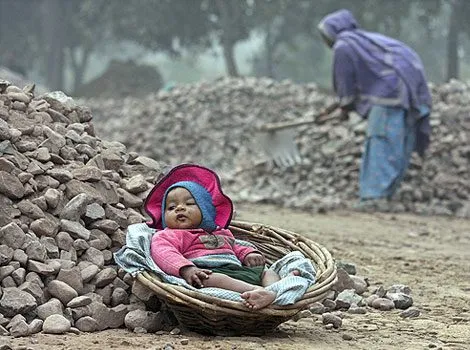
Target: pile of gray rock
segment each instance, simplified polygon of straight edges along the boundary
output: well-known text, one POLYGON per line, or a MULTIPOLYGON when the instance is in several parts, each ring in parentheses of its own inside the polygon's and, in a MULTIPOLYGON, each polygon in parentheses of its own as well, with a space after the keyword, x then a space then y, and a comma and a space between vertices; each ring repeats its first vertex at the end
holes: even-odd
MULTIPOLYGON (((0 335, 25 336, 39 332, 58 334, 69 332, 90 332, 113 328, 125 327, 135 332, 154 332, 173 327, 176 323, 152 292, 115 264, 113 254, 125 244, 125 230, 130 224, 144 222, 147 218, 142 210, 143 201, 155 182, 165 171, 166 164, 127 150, 125 145, 116 141, 105 141, 96 136, 90 111, 62 93, 56 91, 35 97, 33 85, 28 85, 22 89, 0 80, 0 335)), ((346 277, 348 273, 342 277, 343 290, 354 289, 358 295, 368 287, 363 280, 346 277)), ((339 300, 342 294, 338 288, 323 305, 323 313, 346 307, 339 300)), ((223 152, 218 152, 219 161, 224 162, 223 152)), ((311 87, 312 103, 317 92, 311 87)), ((239 151, 249 153, 248 147, 239 151)), ((192 126, 187 126, 187 136, 192 126)), ((229 145, 234 142, 227 138, 229 145)))
POLYGON ((93 331, 128 326, 131 330, 146 324, 162 329, 165 320, 162 313, 150 311, 149 306, 155 311, 160 309, 159 304, 143 286, 135 284, 133 278, 114 263, 113 254, 125 244, 125 229, 131 224, 146 221, 141 209, 144 200, 156 179, 162 175, 162 163, 127 151, 125 146, 117 142, 106 142, 95 136, 90 111, 75 104, 74 100, 59 92, 49 93, 38 97, 34 97, 34 87, 30 85, 22 89, 0 80, 0 335, 24 336, 41 331, 49 333, 63 333, 69 331, 93 331))
MULTIPOLYGON (((129 98, 112 100, 92 99, 80 101, 91 108, 97 133, 105 139, 120 141, 130 150, 172 165, 184 162, 195 162, 212 168, 221 174, 225 190, 234 200, 270 203, 316 211, 349 207, 357 199, 359 166, 366 125, 358 115, 353 114, 348 122, 343 123, 333 120, 322 125, 305 126, 297 128, 296 138, 303 160, 301 164, 282 169, 272 166, 262 151, 257 127, 268 122, 308 118, 334 101, 334 97, 317 88, 315 84, 299 85, 288 81, 278 82, 264 78, 225 78, 214 81, 175 86, 171 91, 160 91, 141 99, 129 98)), ((465 83, 457 80, 440 86, 431 86, 434 102, 432 117, 432 143, 425 159, 414 157, 404 183, 396 197, 396 210, 432 215, 437 214, 470 217, 470 174, 469 170, 470 148, 468 137, 470 129, 470 87, 465 83)))

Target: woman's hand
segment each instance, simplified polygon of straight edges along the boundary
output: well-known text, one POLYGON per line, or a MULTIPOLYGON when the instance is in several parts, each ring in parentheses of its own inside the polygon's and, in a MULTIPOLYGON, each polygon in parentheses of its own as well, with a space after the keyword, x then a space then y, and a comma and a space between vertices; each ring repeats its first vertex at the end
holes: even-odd
POLYGON ((185 266, 180 269, 180 276, 189 284, 197 288, 202 288, 204 287, 203 282, 204 280, 209 278, 209 276, 212 272, 211 270, 205 269, 201 269, 195 266, 185 266))
POLYGON ((262 254, 258 253, 249 253, 244 259, 243 264, 249 267, 252 267, 264 265, 266 261, 265 262, 265 258, 262 254))

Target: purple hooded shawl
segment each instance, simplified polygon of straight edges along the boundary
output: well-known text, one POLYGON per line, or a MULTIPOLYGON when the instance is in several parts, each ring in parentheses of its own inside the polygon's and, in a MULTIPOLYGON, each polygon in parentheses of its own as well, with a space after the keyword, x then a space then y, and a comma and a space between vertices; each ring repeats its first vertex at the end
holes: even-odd
MULTIPOLYGON (((422 63, 416 52, 401 42, 383 35, 358 29, 357 22, 350 11, 343 9, 332 13, 323 18, 318 26, 319 31, 333 44, 334 55, 333 74, 334 88, 340 100, 341 106, 355 110, 361 115, 366 117, 372 105, 378 105, 396 107, 401 107, 411 112, 418 119, 424 116, 421 110, 426 109, 428 115, 431 108, 432 101, 427 84, 422 63)), ((427 143, 421 147, 427 148, 430 133, 429 118, 425 118, 424 124, 420 126, 421 132, 421 137, 428 138, 417 141, 427 143)))
POLYGON ((358 29, 357 23, 351 12, 343 9, 326 16, 320 23, 318 27, 322 34, 334 43, 333 47, 334 53, 334 85, 342 106, 354 105, 354 109, 361 115, 366 116, 372 104, 377 104, 388 106, 402 107, 407 110, 412 108, 419 110, 422 105, 431 106, 431 97, 427 86, 422 63, 418 55, 410 48, 401 42, 377 33, 368 32, 358 29))

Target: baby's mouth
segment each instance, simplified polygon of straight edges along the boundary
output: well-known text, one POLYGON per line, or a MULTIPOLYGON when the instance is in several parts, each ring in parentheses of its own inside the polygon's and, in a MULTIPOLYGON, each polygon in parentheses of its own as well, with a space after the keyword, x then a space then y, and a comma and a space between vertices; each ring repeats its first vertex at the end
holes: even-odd
POLYGON ((186 219, 186 216, 182 214, 178 214, 176 218, 177 220, 182 221, 186 219))

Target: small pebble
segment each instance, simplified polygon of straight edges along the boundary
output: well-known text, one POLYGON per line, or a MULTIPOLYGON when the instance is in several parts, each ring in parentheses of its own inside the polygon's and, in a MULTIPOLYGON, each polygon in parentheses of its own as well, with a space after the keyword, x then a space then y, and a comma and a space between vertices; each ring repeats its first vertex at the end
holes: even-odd
POLYGON ((325 311, 326 313, 326 307, 322 304, 318 302, 314 302, 309 308, 309 311, 313 314, 323 314, 325 311))
POLYGON ((409 318, 418 317, 420 314, 420 310, 416 308, 409 308, 399 313, 400 317, 405 318, 409 318))
POLYGON ((171 330, 170 333, 172 335, 178 335, 182 332, 181 331, 179 328, 175 328, 171 330))
POLYGON ((324 313, 322 316, 322 323, 326 325, 331 324, 332 324, 335 329, 337 329, 341 327, 342 323, 342 318, 337 315, 330 313, 324 313))
POLYGON ((331 311, 336 309, 336 302, 333 300, 329 299, 325 299, 323 302, 323 304, 327 310, 327 311, 331 311))
POLYGON ((366 308, 362 307, 355 306, 354 308, 353 306, 348 309, 348 313, 355 314, 366 314, 367 312, 366 308))
POLYGON ((69 332, 77 335, 81 334, 81 331, 78 329, 74 327, 71 327, 69 331, 69 332))
POLYGON ((383 311, 387 311, 391 310, 395 308, 395 305, 393 301, 385 298, 377 298, 372 302, 371 306, 376 309, 383 311))
POLYGON ((189 343, 189 339, 181 339, 180 343, 183 345, 187 345, 189 343))
POLYGON ((349 341, 354 339, 353 336, 349 335, 351 334, 344 333, 343 335, 342 333, 342 339, 345 340, 349 341))
POLYGON ((139 334, 145 334, 147 333, 147 329, 146 329, 142 327, 135 327, 133 331, 134 333, 139 334))

